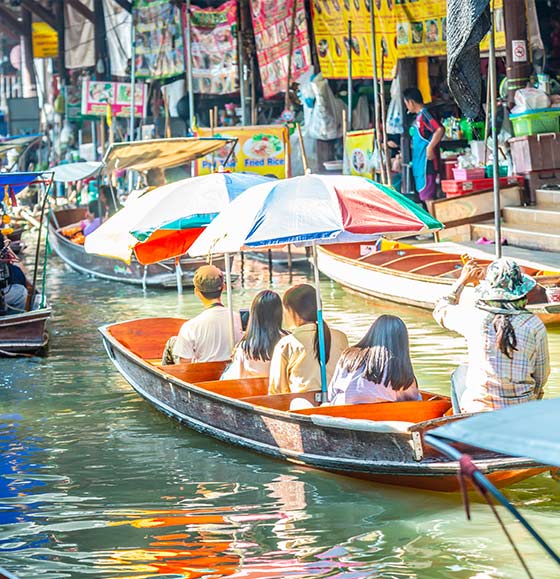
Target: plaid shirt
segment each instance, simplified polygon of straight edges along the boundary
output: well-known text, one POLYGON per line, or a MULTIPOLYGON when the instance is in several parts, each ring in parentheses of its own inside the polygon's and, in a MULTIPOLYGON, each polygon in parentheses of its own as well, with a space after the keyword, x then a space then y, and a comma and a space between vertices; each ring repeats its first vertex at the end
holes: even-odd
POLYGON ((544 324, 537 316, 527 313, 512 316, 511 321, 517 340, 517 347, 511 360, 496 347, 496 332, 493 325, 494 315, 472 306, 455 305, 456 296, 452 295, 437 302, 433 315, 436 321, 443 327, 461 334, 466 338, 468 350, 468 368, 466 378, 466 389, 460 401, 462 412, 474 412, 491 410, 542 398, 544 394, 543 390, 550 373, 550 367, 547 334, 544 324))

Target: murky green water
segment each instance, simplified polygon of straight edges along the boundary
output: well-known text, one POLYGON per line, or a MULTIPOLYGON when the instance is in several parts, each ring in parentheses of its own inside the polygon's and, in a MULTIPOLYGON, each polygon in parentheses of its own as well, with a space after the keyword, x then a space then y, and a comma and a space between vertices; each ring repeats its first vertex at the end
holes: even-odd
MULTIPOLYGON (((135 394, 106 358, 96 327, 104 323, 143 316, 196 315, 199 306, 189 291, 180 301, 174 293, 149 292, 145 297, 137 288, 90 279, 68 270, 55 257, 50 264, 50 294, 55 311, 50 357, 0 361, 0 564, 22 577, 62 578, 227 577, 250 578, 302 577, 363 578, 516 578, 525 576, 486 505, 475 503, 472 522, 467 522, 460 497, 380 486, 290 465, 222 444, 189 431, 155 411, 135 394)), ((376 314, 389 311, 404 318, 410 330, 415 368, 423 387, 446 393, 449 374, 464 353, 463 341, 436 327, 429 313, 370 301, 346 293, 325 279, 323 289, 328 320, 355 339, 361 336, 376 314)), ((507 493, 555 547, 560 549, 560 484, 544 475, 514 486, 507 493)), ((536 578, 552 578, 560 575, 534 542, 504 514, 536 578)), ((247 261, 246 290, 237 289, 236 306, 248 305, 255 290, 268 286, 267 269, 247 261)), ((560 396, 560 333, 549 334, 554 368, 548 394, 560 396)), ((290 284, 287 274, 276 275, 274 286, 281 291, 290 284)))

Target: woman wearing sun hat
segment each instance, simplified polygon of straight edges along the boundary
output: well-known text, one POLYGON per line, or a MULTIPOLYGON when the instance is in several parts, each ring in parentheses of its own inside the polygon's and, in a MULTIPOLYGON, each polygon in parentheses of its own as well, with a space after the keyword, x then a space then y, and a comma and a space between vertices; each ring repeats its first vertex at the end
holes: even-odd
POLYGON ((472 412, 487 411, 542 398, 544 393, 543 389, 550 372, 550 366, 546 328, 541 320, 526 309, 528 293, 536 286, 536 281, 523 273, 515 261, 507 258, 500 258, 489 265, 486 272, 472 259, 466 263, 450 294, 437 303, 433 314, 435 319, 442 327, 458 332, 466 338, 468 350, 468 366, 457 368, 452 377, 452 399, 455 412, 472 412), (458 303, 461 293, 467 283, 480 281, 476 294, 477 302, 469 307, 458 303))

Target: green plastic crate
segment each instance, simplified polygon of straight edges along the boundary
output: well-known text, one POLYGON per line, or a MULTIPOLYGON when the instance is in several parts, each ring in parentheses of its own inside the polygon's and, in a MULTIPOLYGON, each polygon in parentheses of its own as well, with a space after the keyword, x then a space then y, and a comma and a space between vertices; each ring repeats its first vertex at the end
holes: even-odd
POLYGON ((555 133, 560 131, 560 109, 540 109, 529 112, 510 116, 515 136, 523 136, 546 133, 555 133))

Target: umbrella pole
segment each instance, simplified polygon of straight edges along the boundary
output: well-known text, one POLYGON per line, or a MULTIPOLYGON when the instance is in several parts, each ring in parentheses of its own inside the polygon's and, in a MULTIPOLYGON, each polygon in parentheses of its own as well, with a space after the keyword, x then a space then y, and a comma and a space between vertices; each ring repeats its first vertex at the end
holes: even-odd
POLYGON ((183 274, 180 261, 180 257, 176 258, 175 269, 176 274, 177 294, 182 296, 183 290, 182 278, 183 274))
POLYGON ((313 245, 313 254, 314 274, 316 295, 317 307, 317 326, 319 346, 320 369, 321 375, 321 403, 327 402, 327 381, 326 362, 325 339, 322 304, 320 289, 320 279, 319 274, 316 242, 314 240, 313 245))
POLYGON ((230 339, 232 352, 235 345, 234 317, 233 302, 232 288, 231 269, 231 261, 229 252, 224 254, 225 262, 226 286, 226 291, 228 299, 229 319, 230 339))
POLYGON ((144 294, 147 290, 147 278, 148 270, 147 266, 144 266, 143 269, 142 283, 142 287, 144 294))

